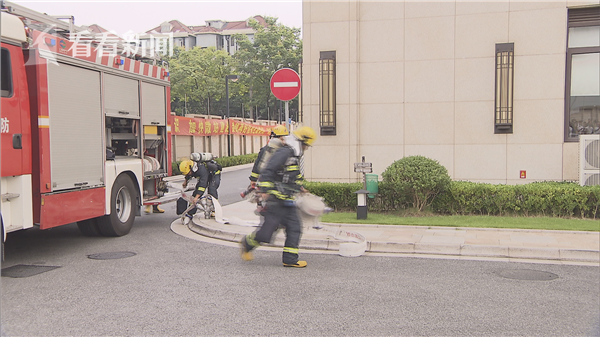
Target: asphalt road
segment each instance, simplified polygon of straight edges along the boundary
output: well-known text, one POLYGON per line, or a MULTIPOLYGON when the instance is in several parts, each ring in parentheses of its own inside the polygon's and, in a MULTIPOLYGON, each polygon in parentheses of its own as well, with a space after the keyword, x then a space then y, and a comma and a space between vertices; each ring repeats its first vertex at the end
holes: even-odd
MULTIPOLYGON (((74 224, 44 231, 34 229, 10 234, 6 246, 6 259, 1 266, 58 267, 32 276, 19 278, 1 277, 1 320, 3 334, 9 336, 245 336, 255 335, 286 336, 599 336, 600 298, 599 267, 395 257, 390 256, 347 258, 330 254, 302 254, 309 264, 305 269, 282 268, 280 252, 258 251, 253 262, 242 262, 237 248, 187 239, 172 232, 169 225, 176 217, 173 204, 168 204, 166 213, 146 215, 138 218, 131 233, 121 238, 83 237, 74 224), (114 257, 124 253, 134 253, 129 257, 103 260, 89 259, 88 255, 110 253, 114 257)), ((248 171, 225 172, 219 194, 224 204, 240 200, 238 194, 248 185, 248 171)))

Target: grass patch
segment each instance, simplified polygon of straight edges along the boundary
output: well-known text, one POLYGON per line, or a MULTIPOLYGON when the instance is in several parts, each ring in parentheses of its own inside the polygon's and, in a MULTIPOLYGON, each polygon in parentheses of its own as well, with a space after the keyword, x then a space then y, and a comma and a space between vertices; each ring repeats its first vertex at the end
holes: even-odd
POLYGON ((456 215, 452 216, 420 215, 422 216, 400 216, 396 214, 386 214, 369 212, 366 220, 356 220, 356 212, 334 212, 322 215, 321 222, 328 223, 367 224, 398 225, 429 226, 456 227, 493 228, 516 229, 564 230, 575 231, 600 231, 600 221, 588 219, 571 219, 548 217, 535 217, 465 216, 456 215))

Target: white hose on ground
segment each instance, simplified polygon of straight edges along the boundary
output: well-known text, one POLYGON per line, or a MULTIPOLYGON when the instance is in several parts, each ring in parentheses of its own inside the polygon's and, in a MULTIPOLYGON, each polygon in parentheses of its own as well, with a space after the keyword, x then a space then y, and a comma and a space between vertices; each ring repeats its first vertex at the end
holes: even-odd
POLYGON ((314 229, 327 232, 335 239, 346 242, 340 243, 339 254, 346 257, 355 257, 360 256, 365 253, 367 246, 366 238, 361 234, 356 232, 339 229, 332 226, 324 225, 320 222, 321 215, 329 211, 322 198, 315 195, 308 193, 298 195, 296 202, 305 231, 306 230, 314 229))

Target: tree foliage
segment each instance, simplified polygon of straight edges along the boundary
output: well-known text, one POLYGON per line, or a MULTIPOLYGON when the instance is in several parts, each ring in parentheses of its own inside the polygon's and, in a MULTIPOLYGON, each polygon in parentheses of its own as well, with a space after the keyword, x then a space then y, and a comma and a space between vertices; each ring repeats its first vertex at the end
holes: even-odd
POLYGON ((170 60, 171 84, 171 96, 173 102, 177 102, 176 107, 183 113, 180 109, 184 106, 183 102, 187 99, 188 104, 188 113, 216 114, 214 107, 218 102, 223 101, 225 94, 225 76, 233 72, 232 60, 230 55, 226 52, 222 50, 217 50, 213 47, 205 48, 197 48, 187 51, 179 51, 178 56, 170 60))
MULTIPOLYGON (((241 110, 251 111, 257 108, 261 113, 253 113, 252 117, 265 119, 274 116, 274 111, 279 103, 270 90, 270 79, 274 72, 282 68, 291 68, 297 71, 302 57, 302 45, 299 28, 291 28, 278 23, 276 18, 265 16, 266 28, 252 18, 248 24, 256 31, 252 39, 242 34, 232 35, 239 47, 233 57, 223 50, 196 47, 191 50, 176 49, 173 56, 169 61, 171 77, 171 88, 172 110, 181 115, 185 113, 184 109, 187 105, 187 113, 220 115, 224 113, 226 104, 225 76, 235 74, 241 77, 235 84, 229 81, 230 110, 232 116, 238 116, 241 110)), ((291 102, 290 112, 298 111, 298 98, 291 102)))
MULTIPOLYGON (((233 37, 238 41, 239 47, 234 56, 237 70, 241 76, 241 80, 248 87, 249 96, 246 102, 246 108, 259 107, 276 107, 277 100, 272 94, 270 88, 270 80, 275 71, 284 68, 290 68, 297 71, 302 57, 302 42, 300 38, 300 29, 287 27, 277 22, 277 18, 264 17, 268 27, 264 27, 252 19, 249 24, 256 32, 252 41, 245 35, 238 34, 233 37)), ((297 97, 294 102, 297 108, 297 97)))

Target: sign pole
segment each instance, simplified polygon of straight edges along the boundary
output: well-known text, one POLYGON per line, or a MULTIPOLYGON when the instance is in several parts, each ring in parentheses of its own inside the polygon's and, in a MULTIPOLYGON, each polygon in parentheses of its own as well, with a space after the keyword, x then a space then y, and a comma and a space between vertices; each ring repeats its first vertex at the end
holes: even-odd
MULTIPOLYGON (((363 185, 365 190, 367 189, 366 184, 366 172, 363 172, 363 185)), ((365 163, 365 156, 362 156, 362 163, 365 163)))
POLYGON ((288 129, 289 131, 290 126, 288 125, 289 115, 289 101, 285 101, 285 119, 284 124, 288 129))

